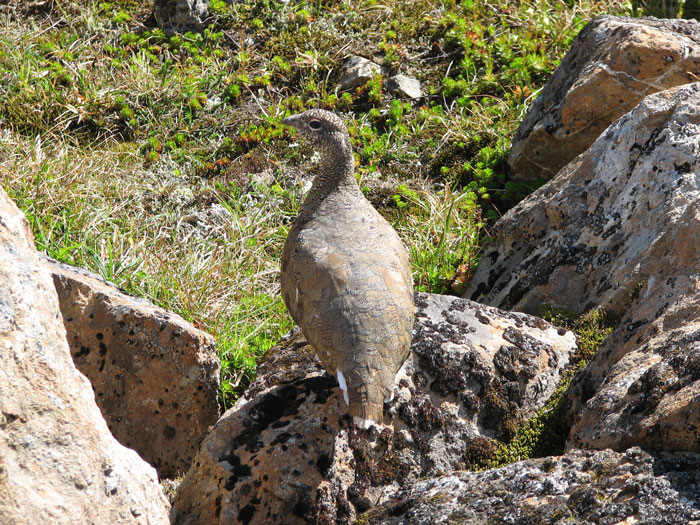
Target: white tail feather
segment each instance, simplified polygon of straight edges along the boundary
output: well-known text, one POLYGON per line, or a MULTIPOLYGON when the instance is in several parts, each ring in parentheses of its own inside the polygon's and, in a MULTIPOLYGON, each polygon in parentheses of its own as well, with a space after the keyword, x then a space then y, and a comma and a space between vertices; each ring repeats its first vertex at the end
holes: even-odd
POLYGON ((336 374, 340 389, 343 391, 343 397, 346 405, 349 405, 349 395, 346 381, 344 376, 341 370, 337 368, 336 374))
POLYGON ((356 416, 352 419, 357 427, 363 429, 368 430, 371 426, 375 425, 375 422, 369 419, 366 419, 356 416))

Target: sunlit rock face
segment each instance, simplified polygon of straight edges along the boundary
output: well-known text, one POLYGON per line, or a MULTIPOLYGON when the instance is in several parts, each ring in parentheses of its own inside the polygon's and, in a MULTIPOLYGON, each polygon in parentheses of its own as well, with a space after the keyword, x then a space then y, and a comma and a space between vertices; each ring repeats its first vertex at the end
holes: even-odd
POLYGON ((352 424, 335 378, 324 372, 311 346, 298 336, 271 350, 266 361, 259 367, 256 381, 237 404, 223 416, 206 439, 178 490, 173 512, 176 523, 351 523, 358 514, 381 502, 414 481, 464 467, 495 449, 494 439, 506 440, 512 437, 519 423, 546 403, 576 347, 574 335, 531 315, 505 312, 458 298, 420 293, 416 295, 416 320, 411 354, 397 375, 393 401, 384 405, 384 423, 363 431, 352 424))
POLYGON ((532 105, 513 138, 512 150, 508 160, 513 178, 529 182, 549 180, 578 155, 586 150, 610 124, 631 110, 645 97, 665 89, 697 81, 700 76, 700 23, 694 20, 645 19, 601 16, 594 19, 580 32, 569 51, 532 105))

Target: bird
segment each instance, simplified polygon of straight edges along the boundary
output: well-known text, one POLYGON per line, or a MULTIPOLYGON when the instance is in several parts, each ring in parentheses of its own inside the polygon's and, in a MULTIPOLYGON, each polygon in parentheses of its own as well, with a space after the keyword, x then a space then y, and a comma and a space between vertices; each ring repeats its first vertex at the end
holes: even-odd
POLYGON ((310 144, 320 155, 318 171, 286 238, 281 259, 280 284, 284 302, 293 319, 315 351, 326 372, 336 377, 349 413, 357 427, 368 430, 374 423, 383 423, 383 403, 393 401, 395 376, 410 353, 414 316, 413 282, 408 253, 398 234, 364 196, 355 177, 353 152, 348 131, 342 119, 334 113, 320 109, 311 109, 282 119, 282 124, 296 129, 298 137, 310 144))

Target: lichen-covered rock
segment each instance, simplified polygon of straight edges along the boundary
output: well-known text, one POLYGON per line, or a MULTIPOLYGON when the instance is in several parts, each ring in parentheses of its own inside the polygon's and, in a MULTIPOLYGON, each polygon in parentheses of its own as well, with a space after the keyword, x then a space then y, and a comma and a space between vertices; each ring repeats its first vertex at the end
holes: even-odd
MULTIPOLYGON (((566 167, 557 177, 525 199, 497 222, 491 233, 492 239, 464 296, 502 308, 534 313, 544 303, 580 312, 591 307, 601 307, 612 313, 623 314, 642 281, 663 271, 668 262, 659 248, 680 225, 686 209, 700 198, 700 83, 695 83, 667 90, 649 97, 608 129, 588 151, 566 167)), ((696 271, 699 263, 689 255, 687 272, 696 271)))
POLYGON ((343 63, 343 73, 339 85, 342 90, 349 90, 360 86, 364 84, 375 76, 385 73, 385 68, 378 64, 360 56, 352 55, 343 63))
POLYGON ((113 435, 124 445, 135 450, 156 469, 161 477, 174 477, 186 472, 203 438, 219 417, 218 401, 219 365, 213 337, 195 328, 179 316, 156 306, 147 301, 127 295, 92 273, 47 259, 48 269, 52 274, 73 360, 76 366, 91 382, 97 403, 113 435))
POLYGON ((347 523, 366 510, 389 497, 408 483, 466 466, 494 449, 492 438, 509 439, 520 421, 544 405, 576 347, 573 335, 532 316, 501 311, 458 298, 425 294, 416 294, 416 324, 411 354, 398 374, 394 400, 385 406, 384 423, 363 431, 352 424, 335 379, 324 372, 313 351, 300 336, 274 349, 258 370, 258 378, 240 401, 222 417, 205 441, 178 490, 173 509, 175 524, 216 523, 347 523))
POLYGON ((653 272, 642 266, 642 281, 636 296, 617 329, 608 337, 593 360, 576 379, 568 393, 571 418, 574 422, 567 446, 574 447, 623 449, 637 444, 648 450, 685 451, 700 452, 700 318, 700 199, 696 199, 656 243, 650 256, 659 262, 653 272))
POLYGON ((388 502, 360 516, 359 523, 377 525, 463 523, 482 525, 501 523, 517 525, 548 525, 569 523, 586 524, 613 524, 636 523, 662 525, 698 523, 700 519, 700 456, 681 454, 653 457, 637 448, 632 448, 622 455, 608 450, 592 452, 572 451, 563 456, 518 462, 502 468, 481 472, 459 472, 413 483, 404 488, 388 502))
POLYGON ((659 20, 651 18, 639 19, 602 16, 594 19, 582 31, 544 89, 531 108, 514 136, 509 162, 514 177, 525 181, 548 180, 579 154, 586 150, 611 123, 632 109, 646 96, 668 88, 696 81, 700 74, 700 23, 693 20, 659 20))
POLYGON ((36 252, 25 219, 4 192, 0 190, 0 340, 0 522, 10 524, 54 524, 109 523, 153 525, 169 523, 167 502, 157 481, 156 472, 133 451, 122 446, 111 435, 97 407, 88 381, 75 367, 72 361, 51 276, 36 252))
POLYGON ((202 31, 206 26, 208 14, 209 0, 155 0, 154 5, 154 15, 158 24, 167 34, 178 33, 184 33, 189 31, 196 32, 202 31))
POLYGON ((585 152, 557 176, 498 221, 493 233, 494 242, 488 247, 467 293, 469 297, 505 308, 534 311, 543 303, 578 311, 599 306, 623 319, 573 386, 569 394, 573 426, 568 446, 619 449, 637 445, 656 450, 700 450, 698 414, 700 391, 700 267, 700 86, 699 82, 653 94, 613 125, 585 152))

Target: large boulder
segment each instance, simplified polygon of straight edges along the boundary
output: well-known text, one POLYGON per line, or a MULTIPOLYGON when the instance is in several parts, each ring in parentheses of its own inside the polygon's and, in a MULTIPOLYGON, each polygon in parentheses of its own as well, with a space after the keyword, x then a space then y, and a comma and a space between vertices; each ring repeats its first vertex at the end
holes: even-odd
POLYGON ((527 181, 547 181, 579 154, 586 150, 611 123, 634 108, 645 96, 672 87, 697 81, 700 76, 700 23, 693 20, 677 20, 637 19, 602 16, 594 19, 583 29, 520 125, 514 137, 509 162, 513 177, 527 181))
POLYGON ((91 381, 96 401, 113 435, 124 445, 135 450, 156 469, 161 477, 173 477, 186 472, 203 438, 219 417, 218 395, 219 365, 213 337, 197 329, 177 315, 158 307, 147 301, 130 296, 93 274, 49 259, 47 264, 53 278, 73 360, 77 367, 91 381))
POLYGON ((700 518, 700 501, 697 490, 700 480, 700 457, 693 455, 674 455, 653 457, 637 448, 633 448, 622 454, 608 450, 592 452, 573 451, 563 456, 518 462, 498 469, 481 472, 457 472, 436 478, 418 481, 404 488, 388 502, 360 516, 361 523, 376 525, 466 523, 474 525, 502 523, 524 525, 539 525, 573 523, 582 524, 615 524, 638 523, 661 525, 697 523, 700 518))
POLYGON ((17 524, 62 523, 114 523, 165 524, 169 522, 168 514, 169 506, 157 481, 156 472, 133 451, 122 446, 111 435, 96 405, 89 382, 74 366, 69 350, 53 283, 50 275, 34 248, 26 221, 4 192, 0 190, 0 361, 0 522, 17 524))
MULTIPOLYGON (((700 197, 684 212, 655 245, 650 255, 659 261, 658 268, 645 274, 635 298, 618 327, 606 340, 593 360, 575 380, 568 394, 571 419, 574 423, 566 447, 607 448, 622 450, 635 445, 654 451, 687 451, 700 452, 700 302, 700 197)), ((700 180, 695 171, 696 184, 700 190, 700 180)))
MULTIPOLYGON (((645 279, 662 272, 668 263, 655 247, 681 226, 686 209, 700 198, 700 167, 698 161, 700 130, 700 82, 664 91, 649 97, 608 129, 591 148, 561 171, 557 177, 521 202, 498 221, 491 232, 492 239, 464 296, 500 308, 536 313, 542 303, 581 312, 591 307, 601 307, 612 313, 624 314, 645 279)), ((698 268, 698 260, 688 256, 688 272, 698 268)))
POLYGON ((175 524, 219 523, 349 523, 360 513, 385 500, 406 484, 472 464, 495 450, 494 438, 509 439, 521 421, 543 405, 556 386, 575 346, 574 335, 529 315, 504 312, 458 298, 425 294, 416 294, 416 325, 411 354, 397 376, 394 400, 385 406, 385 423, 362 431, 351 423, 335 379, 326 374, 310 347, 300 335, 273 350, 258 370, 257 379, 240 401, 222 417, 204 443, 178 490, 172 511, 175 524))
POLYGON ((700 82, 653 94, 608 129, 589 150, 564 169, 559 175, 508 213, 496 226, 493 239, 467 292, 470 297, 501 307, 533 312, 543 303, 578 311, 597 306, 620 316, 621 322, 571 388, 569 396, 573 426, 567 446, 624 449, 635 444, 654 450, 700 451, 700 425, 697 420, 700 395, 700 210, 700 82))

